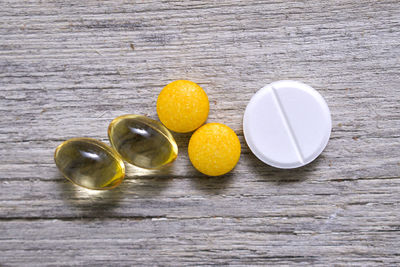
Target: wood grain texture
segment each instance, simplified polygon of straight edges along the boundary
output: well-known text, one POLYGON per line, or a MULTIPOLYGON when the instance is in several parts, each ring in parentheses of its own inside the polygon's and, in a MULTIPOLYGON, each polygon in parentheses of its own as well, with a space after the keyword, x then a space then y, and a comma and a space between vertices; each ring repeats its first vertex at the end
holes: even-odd
POLYGON ((236 1, 102 1, 2 1, 0 12, 0 266, 65 266, 69 265, 96 266, 309 265, 323 266, 342 265, 400 265, 400 107, 400 5, 398 1, 236 1), (204 177, 194 170, 187 157, 187 145, 190 135, 176 135, 181 154, 172 168, 160 172, 143 171, 129 166, 127 178, 119 188, 103 193, 89 192, 69 184, 58 172, 53 161, 54 148, 70 137, 92 137, 107 142, 107 125, 118 115, 135 113, 157 118, 155 104, 158 93, 168 82, 182 78, 195 81, 205 89, 210 99, 210 115, 208 121, 226 123, 238 133, 242 146, 242 154, 238 165, 231 174, 217 178, 204 177), (253 156, 243 140, 242 116, 249 98, 263 85, 281 79, 300 80, 314 87, 325 97, 332 112, 333 132, 327 148, 315 162, 298 170, 280 170, 264 165, 253 156))

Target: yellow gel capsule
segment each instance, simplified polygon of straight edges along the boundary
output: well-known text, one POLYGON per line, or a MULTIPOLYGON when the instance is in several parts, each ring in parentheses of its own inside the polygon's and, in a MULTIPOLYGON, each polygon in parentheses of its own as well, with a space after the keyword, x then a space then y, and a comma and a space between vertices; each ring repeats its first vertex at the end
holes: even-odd
POLYGON ((171 133, 159 122, 141 115, 126 115, 115 118, 110 124, 108 130, 108 136, 113 148, 117 151, 124 160, 134 165, 142 168, 151 169, 158 168, 167 164, 175 160, 178 154, 178 147, 171 133))
POLYGON ((189 142, 188 151, 190 160, 195 168, 202 173, 211 176, 217 176, 225 174, 232 170, 236 165, 240 157, 241 149, 240 142, 234 131, 226 125, 218 123, 208 123, 197 130, 192 136, 189 142))
POLYGON ((176 132, 184 133, 193 131, 202 125, 207 120, 209 109, 209 103, 207 95, 203 89, 200 86, 193 82, 185 80, 177 80, 164 87, 158 97, 157 104, 157 111, 160 121, 169 129, 176 132))
POLYGON ((125 167, 123 161, 119 158, 118 154, 105 144, 97 140, 89 138, 73 138, 64 142, 56 148, 54 157, 56 165, 63 175, 74 184, 90 189, 103 190, 111 189, 119 185, 125 177, 125 167))

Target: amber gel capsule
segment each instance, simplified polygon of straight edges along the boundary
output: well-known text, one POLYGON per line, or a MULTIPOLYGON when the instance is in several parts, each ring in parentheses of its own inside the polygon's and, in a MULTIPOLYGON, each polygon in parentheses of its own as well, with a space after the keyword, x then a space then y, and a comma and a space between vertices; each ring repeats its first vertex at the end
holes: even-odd
POLYGON ((55 154, 54 156, 56 165, 62 174, 69 180, 75 184, 89 189, 104 190, 111 189, 119 185, 122 181, 125 175, 125 167, 123 162, 115 151, 105 144, 97 140, 89 138, 73 138, 64 142, 56 148, 55 154))
POLYGON ((158 168, 175 160, 178 153, 178 147, 172 135, 166 127, 165 127, 159 122, 142 115, 125 115, 115 118, 110 124, 108 130, 108 136, 113 148, 117 151, 124 160, 134 165, 142 168, 151 169, 158 168))

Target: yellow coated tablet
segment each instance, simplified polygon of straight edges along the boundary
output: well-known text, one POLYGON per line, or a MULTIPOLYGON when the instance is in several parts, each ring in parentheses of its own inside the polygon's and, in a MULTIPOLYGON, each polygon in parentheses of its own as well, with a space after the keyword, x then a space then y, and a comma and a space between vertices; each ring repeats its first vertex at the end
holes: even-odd
POLYGON ((193 131, 202 125, 207 120, 209 109, 209 103, 207 95, 203 89, 200 86, 193 82, 185 80, 177 80, 165 86, 159 95, 157 101, 157 111, 160 121, 169 129, 176 132, 184 133, 193 131))
POLYGON ((232 170, 236 165, 240 157, 241 149, 240 142, 234 131, 226 125, 218 123, 208 123, 197 130, 192 136, 189 142, 188 151, 190 160, 195 168, 204 174, 211 176, 217 176, 225 174, 232 170))

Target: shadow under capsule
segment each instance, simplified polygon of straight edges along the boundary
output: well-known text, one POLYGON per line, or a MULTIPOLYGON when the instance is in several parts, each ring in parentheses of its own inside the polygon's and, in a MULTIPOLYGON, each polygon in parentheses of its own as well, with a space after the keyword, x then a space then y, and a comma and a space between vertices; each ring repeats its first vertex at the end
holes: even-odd
POLYGON ((72 183, 65 178, 60 174, 59 175, 61 181, 58 184, 59 189, 61 197, 63 198, 68 205, 78 209, 83 212, 84 215, 81 217, 96 218, 102 217, 105 213, 109 214, 111 210, 112 210, 118 206, 123 194, 118 187, 110 190, 92 190, 81 187, 72 183))
POLYGON ((174 165, 171 163, 158 169, 144 169, 130 164, 126 164, 126 176, 120 187, 123 193, 127 195, 131 195, 143 197, 153 197, 158 195, 167 188, 169 184, 173 179, 173 171, 174 165))

